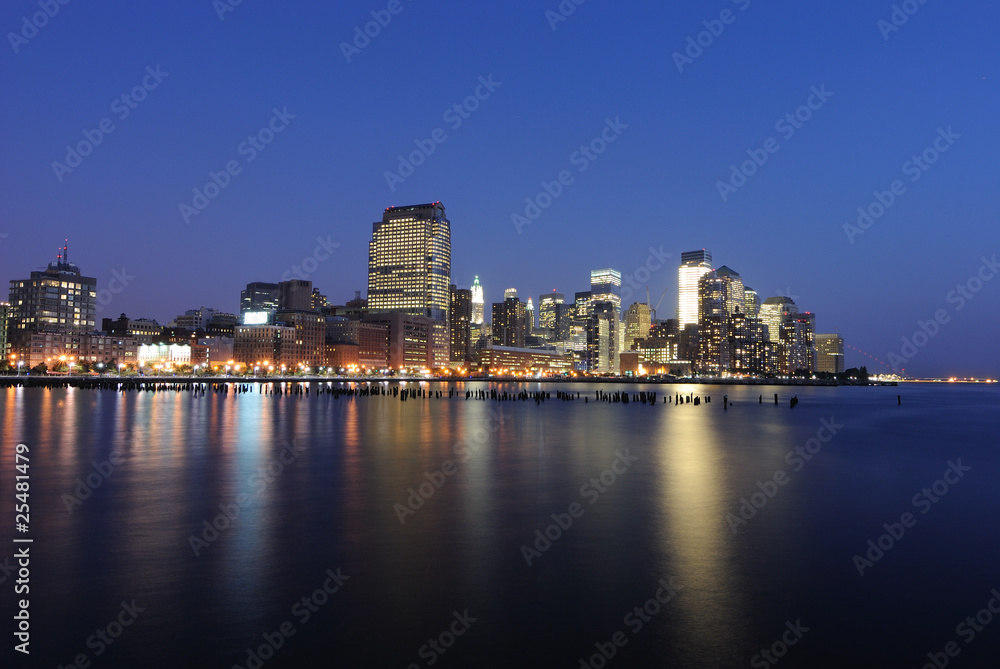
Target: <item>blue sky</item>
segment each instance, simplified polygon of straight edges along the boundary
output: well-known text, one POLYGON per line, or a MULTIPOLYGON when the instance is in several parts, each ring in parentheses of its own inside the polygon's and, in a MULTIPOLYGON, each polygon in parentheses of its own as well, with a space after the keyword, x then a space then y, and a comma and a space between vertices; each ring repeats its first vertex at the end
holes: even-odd
MULTIPOLYGON (((337 303, 364 289, 371 226, 386 206, 442 200, 453 226, 453 282, 466 287, 478 273, 490 302, 512 285, 522 295, 587 290, 590 270, 610 266, 633 276, 655 249, 673 257, 646 280, 654 301, 668 288, 659 315, 671 315, 676 305, 676 268, 682 251, 706 247, 764 297, 789 293, 803 310, 816 312, 819 332, 839 332, 852 345, 886 362, 891 352, 903 357, 910 375, 999 375, 1000 363, 993 340, 1000 325, 1000 280, 983 279, 1000 247, 997 181, 1000 43, 995 38, 1000 8, 980 3, 902 2, 913 14, 894 14, 892 2, 764 3, 757 0, 673 3, 586 1, 558 22, 559 2, 447 3, 419 2, 267 3, 247 0, 220 15, 220 3, 70 3, 42 21, 39 2, 7 2, 0 11, 0 82, 6 103, 0 107, 0 281, 19 278, 52 259, 66 236, 72 258, 103 287, 126 285, 105 297, 101 315, 167 319, 201 305, 235 312, 240 289, 251 280, 277 280, 297 267, 337 303), (529 225, 512 222, 545 189, 558 193, 529 225), (934 335, 906 354, 903 343, 944 309, 934 335), (892 203, 864 229, 844 230, 879 199, 892 203), (67 147, 88 142, 85 132, 101 141, 68 172, 67 147), (193 192, 211 182, 210 172, 226 186, 201 202, 193 192), (399 173, 400 159, 416 151, 420 165, 399 173), (730 174, 755 155, 744 183, 730 174), (932 164, 907 163, 927 150, 932 164), (184 218, 181 206, 208 205, 184 218), (959 308, 957 285, 970 292, 959 308), (799 113, 798 128, 780 120, 799 113), (721 196, 719 182, 739 185, 721 196)), ((848 363, 886 369, 849 349, 848 363)))

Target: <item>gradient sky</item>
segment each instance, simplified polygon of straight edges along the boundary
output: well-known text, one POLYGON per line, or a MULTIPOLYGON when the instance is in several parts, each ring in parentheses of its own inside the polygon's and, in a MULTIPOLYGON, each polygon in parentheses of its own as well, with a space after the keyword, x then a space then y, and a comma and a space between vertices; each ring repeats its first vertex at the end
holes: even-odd
MULTIPOLYGON (((978 274, 983 260, 1000 253, 998 222, 1000 9, 993 3, 927 2, 886 40, 878 22, 891 20, 892 2, 767 3, 755 0, 674 3, 587 1, 553 29, 545 11, 559 11, 557 2, 457 3, 400 0, 401 11, 348 63, 341 46, 392 2, 243 2, 221 18, 210 0, 177 3, 69 2, 26 40, 11 40, 40 6, 17 0, 0 8, 0 79, 5 101, 0 110, 0 282, 23 277, 55 258, 57 247, 69 236, 70 258, 105 289, 117 271, 130 277, 97 316, 153 317, 162 322, 199 305, 237 312, 239 291, 250 280, 275 281, 314 254, 317 236, 340 245, 307 277, 338 304, 364 289, 371 225, 386 206, 443 201, 453 227, 453 282, 466 287, 479 274, 489 303, 513 285, 521 296, 588 290, 590 270, 610 266, 630 275, 645 264, 651 246, 673 256, 647 279, 653 302, 668 288, 659 316, 673 316, 680 252, 706 247, 762 295, 790 294, 801 309, 816 312, 818 332, 841 332, 848 344, 886 361, 890 351, 905 356, 908 375, 999 375, 1000 280, 987 280, 963 307, 949 291, 978 274), (242 171, 187 224, 178 206, 234 159, 242 171), (852 244, 843 228, 898 178, 907 190, 852 244), (520 233, 510 218, 564 169, 574 180, 520 233), (771 137, 779 149, 724 202, 716 185, 771 137), (392 191, 384 175, 440 127, 447 139, 392 191), (108 117, 115 127, 76 168, 58 178, 52 165, 108 117), (673 57, 726 9, 732 22, 680 72, 673 57), (251 162, 237 147, 270 122, 275 107, 296 115, 251 162), (903 164, 933 145, 940 127, 960 136, 915 182, 903 164), (609 117, 628 126, 585 170, 573 153, 599 136, 609 117), (791 137, 775 123, 808 101, 813 85, 833 93, 791 137), (491 76, 500 85, 458 126, 443 114, 491 76), (169 74, 122 120, 118 98, 143 82, 147 66, 169 74), (909 356, 902 341, 941 309, 948 320, 909 356)), ((849 348, 847 364, 887 369, 849 348)))

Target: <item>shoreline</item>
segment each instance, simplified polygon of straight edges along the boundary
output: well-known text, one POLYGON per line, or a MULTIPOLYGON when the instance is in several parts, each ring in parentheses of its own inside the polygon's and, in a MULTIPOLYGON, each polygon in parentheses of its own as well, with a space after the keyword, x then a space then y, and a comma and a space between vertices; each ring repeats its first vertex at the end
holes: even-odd
POLYGON ((898 386, 896 381, 845 382, 822 379, 730 379, 705 378, 685 379, 638 379, 622 377, 549 377, 534 379, 507 377, 363 377, 283 376, 259 377, 205 376, 128 376, 106 375, 102 376, 82 375, 14 375, 0 377, 0 387, 69 387, 94 388, 120 384, 146 384, 187 385, 296 383, 300 384, 325 383, 348 384, 399 383, 477 383, 500 384, 516 383, 520 384, 541 383, 582 383, 624 385, 703 385, 710 386, 733 385, 772 386, 898 386))

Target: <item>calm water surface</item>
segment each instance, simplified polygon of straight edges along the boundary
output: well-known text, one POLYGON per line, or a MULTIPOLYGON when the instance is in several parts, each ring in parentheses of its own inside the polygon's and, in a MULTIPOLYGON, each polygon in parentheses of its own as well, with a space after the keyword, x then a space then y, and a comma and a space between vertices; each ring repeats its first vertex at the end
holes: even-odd
POLYGON ((13 666, 68 666, 82 653, 96 667, 247 667, 249 648, 262 654, 264 667, 766 667, 761 651, 779 653, 782 667, 920 667, 952 641, 960 651, 948 667, 1000 667, 1000 614, 976 630, 958 625, 987 606, 1000 581, 1000 389, 981 386, 910 385, 897 388, 811 388, 507 384, 553 393, 548 403, 465 401, 464 391, 486 386, 471 382, 458 398, 400 400, 396 398, 116 392, 74 389, 0 389, 0 572, 6 657, 13 666), (15 444, 28 443, 31 460, 31 659, 12 652, 13 566, 15 444), (597 388, 660 391, 658 405, 596 403, 597 388), (887 525, 901 535, 865 565, 860 560, 887 525), (712 395, 710 404, 663 405, 663 393, 712 395), (122 630, 113 624, 131 601, 142 611, 122 630), (556 390, 581 392, 575 402, 555 401, 556 390), (807 462, 793 449, 822 446, 807 462), (108 645, 92 634, 121 632, 108 645), (791 391, 802 401, 789 410, 791 391), (677 589, 669 598, 660 581, 677 589))

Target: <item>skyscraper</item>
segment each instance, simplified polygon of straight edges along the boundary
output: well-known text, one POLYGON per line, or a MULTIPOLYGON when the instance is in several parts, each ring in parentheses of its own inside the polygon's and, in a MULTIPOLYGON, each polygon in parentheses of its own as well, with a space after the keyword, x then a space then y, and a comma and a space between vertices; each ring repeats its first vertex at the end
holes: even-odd
POLYGON ((817 371, 838 374, 845 371, 844 356, 844 340, 837 334, 815 334, 815 341, 817 360, 817 371))
POLYGON ((651 311, 649 305, 644 303, 634 303, 628 307, 624 323, 624 330, 625 334, 624 338, 623 351, 630 351, 635 340, 648 338, 651 326, 651 311))
POLYGON ((794 302, 791 298, 780 296, 767 298, 761 306, 759 314, 760 319, 768 326, 768 338, 773 343, 780 343, 780 332, 781 324, 787 316, 798 313, 798 309, 794 302))
POLYGON ((504 290, 504 299, 505 301, 509 299, 517 297, 517 288, 509 288, 504 290))
POLYGON ((608 268, 608 269, 593 270, 591 273, 591 297, 594 302, 611 302, 614 306, 620 318, 621 308, 621 288, 622 280, 620 271, 608 268))
POLYGON ((730 367, 730 319, 729 288, 731 284, 731 277, 718 275, 714 270, 702 275, 699 281, 699 296, 700 300, 698 325, 699 341, 698 367, 700 372, 707 374, 718 375, 728 371, 730 367))
POLYGON ((516 296, 505 299, 503 303, 492 303, 492 325, 493 341, 495 345, 507 346, 523 348, 525 344, 526 316, 525 303, 520 301, 516 296))
POLYGON ((592 303, 591 315, 586 322, 586 365, 587 371, 598 373, 607 373, 618 374, 620 367, 619 352, 620 329, 619 310, 612 301, 596 301, 592 303))
POLYGON ((450 225, 441 202, 386 208, 382 221, 373 222, 373 235, 369 247, 368 305, 370 313, 395 312, 432 318, 436 323, 432 326, 432 356, 436 366, 445 365, 449 359, 449 332, 447 327, 450 296, 451 250, 450 225))
POLYGON ((451 284, 450 289, 450 311, 449 315, 450 333, 450 358, 452 362, 464 362, 472 359, 471 341, 472 293, 471 289, 461 289, 451 284))
POLYGON ((756 291, 748 286, 744 286, 744 310, 749 317, 758 319, 761 305, 760 298, 756 291))
POLYGON ((699 279, 712 270, 712 258, 711 253, 703 249, 697 251, 683 252, 681 258, 681 264, 678 271, 678 316, 679 326, 682 330, 690 325, 697 325, 699 317, 699 279))
POLYGON ((555 305, 564 303, 565 298, 564 294, 553 291, 554 292, 540 296, 539 301, 539 327, 546 328, 555 328, 555 305))
POLYGON ((724 281, 726 296, 726 305, 727 313, 731 315, 738 312, 745 312, 744 302, 745 300, 745 287, 739 274, 725 265, 716 270, 716 275, 724 281))
POLYGON ((474 279, 471 290, 472 300, 472 324, 481 326, 484 322, 485 311, 484 292, 477 274, 474 279))

